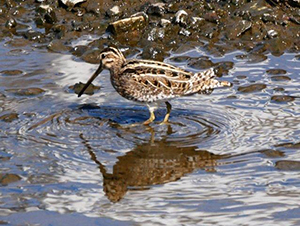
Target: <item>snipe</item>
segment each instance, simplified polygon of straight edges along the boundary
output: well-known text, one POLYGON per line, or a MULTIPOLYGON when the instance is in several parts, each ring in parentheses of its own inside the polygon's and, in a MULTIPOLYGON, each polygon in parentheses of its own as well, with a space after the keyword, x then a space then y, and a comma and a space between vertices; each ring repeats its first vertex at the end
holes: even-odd
POLYGON ((145 126, 152 122, 155 118, 154 112, 156 108, 156 102, 166 102, 167 112, 164 118, 163 123, 168 121, 171 110, 171 104, 167 101, 173 98, 186 95, 190 95, 196 93, 204 93, 218 87, 232 86, 230 82, 216 80, 214 71, 211 69, 197 73, 189 72, 177 67, 158 61, 134 59, 126 60, 121 51, 113 47, 107 47, 100 54, 100 65, 96 71, 88 81, 78 95, 80 97, 97 76, 101 73, 103 69, 109 69, 111 77, 111 82, 116 91, 123 97, 134 101, 146 103, 150 112, 150 118, 144 122, 145 126))

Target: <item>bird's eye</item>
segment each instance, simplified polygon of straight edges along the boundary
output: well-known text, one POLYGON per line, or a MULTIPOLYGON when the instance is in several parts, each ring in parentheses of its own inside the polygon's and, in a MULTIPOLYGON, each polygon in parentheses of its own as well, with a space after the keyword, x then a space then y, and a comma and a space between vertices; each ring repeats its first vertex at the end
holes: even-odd
POLYGON ((101 55, 101 59, 103 59, 107 56, 104 54, 103 54, 101 55))

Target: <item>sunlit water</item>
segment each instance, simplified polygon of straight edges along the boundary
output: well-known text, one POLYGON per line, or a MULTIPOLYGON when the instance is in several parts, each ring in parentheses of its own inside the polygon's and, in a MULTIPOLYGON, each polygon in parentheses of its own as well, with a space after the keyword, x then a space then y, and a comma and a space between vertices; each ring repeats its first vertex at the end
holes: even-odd
MULTIPOLYGON (((169 125, 159 125, 165 113, 165 105, 158 110, 156 122, 148 127, 143 125, 131 126, 129 124, 143 122, 148 116, 147 108, 124 99, 117 94, 110 84, 108 71, 104 71, 94 84, 101 85, 101 90, 92 96, 83 95, 80 99, 68 87, 79 82, 86 82, 97 66, 85 63, 69 55, 48 54, 45 50, 30 47, 12 48, 6 42, 1 42, 0 55, 0 118, 0 178, 0 222, 4 224, 19 224, 64 225, 68 224, 81 225, 202 225, 210 224, 225 225, 300 225, 300 98, 300 61, 292 54, 286 54, 280 57, 268 56, 267 60, 259 63, 250 63, 237 57, 242 52, 235 52, 220 58, 210 57, 214 63, 229 61, 234 63, 234 68, 221 78, 234 84, 232 88, 215 90, 211 95, 195 95, 172 100, 173 109, 169 125), (36 95, 23 95, 20 91, 28 88, 40 88, 46 91, 36 95), (270 69, 282 69, 287 72, 276 76, 266 72, 270 69), (21 70, 13 76, 6 70, 21 70), (257 85, 247 89, 252 83, 257 85)), ((206 54, 198 49, 177 55, 172 53, 166 62, 194 71, 186 62, 176 63, 173 59, 177 56, 199 57, 206 54)))

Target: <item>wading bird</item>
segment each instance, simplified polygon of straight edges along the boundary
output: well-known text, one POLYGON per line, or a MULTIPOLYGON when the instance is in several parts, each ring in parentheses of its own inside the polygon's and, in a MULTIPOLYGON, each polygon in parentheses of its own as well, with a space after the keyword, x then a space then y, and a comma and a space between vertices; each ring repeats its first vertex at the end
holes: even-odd
POLYGON ((154 121, 155 117, 154 112, 159 102, 166 102, 167 112, 162 123, 167 123, 168 121, 172 106, 168 101, 173 98, 198 93, 203 93, 208 92, 218 87, 222 87, 231 86, 231 83, 226 81, 219 81, 215 79, 215 74, 213 69, 211 69, 197 73, 193 73, 171 65, 159 61, 135 59, 126 60, 126 59, 120 50, 114 47, 107 47, 100 54, 100 64, 98 68, 80 92, 79 91, 78 97, 80 97, 97 76, 105 69, 109 70, 112 85, 117 92, 123 97, 130 100, 147 104, 150 112, 150 117, 143 124, 147 125, 154 121))

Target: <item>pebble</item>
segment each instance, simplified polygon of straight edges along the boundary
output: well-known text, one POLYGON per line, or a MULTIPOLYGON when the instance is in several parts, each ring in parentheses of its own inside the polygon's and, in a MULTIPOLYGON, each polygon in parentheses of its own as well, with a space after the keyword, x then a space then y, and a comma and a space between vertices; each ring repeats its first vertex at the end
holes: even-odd
POLYGON ((112 17, 117 16, 121 14, 121 11, 119 6, 115 6, 113 7, 106 12, 106 14, 108 17, 112 17))
POLYGON ((257 92, 262 90, 266 88, 267 86, 264 84, 252 84, 250 85, 238 87, 238 89, 236 89, 240 92, 245 93, 257 92))
POLYGON ((179 10, 175 15, 174 19, 173 20, 174 23, 184 27, 187 26, 188 14, 187 12, 183 10, 179 10))
POLYGON ((162 16, 166 13, 165 6, 165 4, 163 3, 155 3, 153 4, 152 4, 148 7, 147 12, 147 14, 151 15, 162 16))

